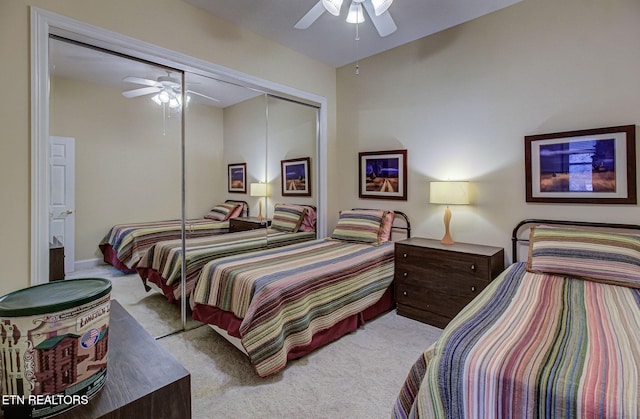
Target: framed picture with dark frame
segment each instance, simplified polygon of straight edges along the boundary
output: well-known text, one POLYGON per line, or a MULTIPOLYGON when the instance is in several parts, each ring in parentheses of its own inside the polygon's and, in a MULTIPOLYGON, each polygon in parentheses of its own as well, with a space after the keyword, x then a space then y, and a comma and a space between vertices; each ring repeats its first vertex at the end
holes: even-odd
POLYGON ((359 152, 359 198, 382 199, 407 200, 407 150, 392 150, 388 151, 359 152))
POLYGON ((282 196, 311 196, 312 192, 311 186, 310 157, 303 158, 300 158, 284 160, 281 161, 281 178, 282 196))
POLYGON ((228 164, 228 192, 233 193, 246 193, 246 163, 238 163, 234 164, 228 164))
POLYGON ((637 204, 636 179, 635 125, 612 127, 525 136, 526 202, 555 203, 615 204, 637 204))

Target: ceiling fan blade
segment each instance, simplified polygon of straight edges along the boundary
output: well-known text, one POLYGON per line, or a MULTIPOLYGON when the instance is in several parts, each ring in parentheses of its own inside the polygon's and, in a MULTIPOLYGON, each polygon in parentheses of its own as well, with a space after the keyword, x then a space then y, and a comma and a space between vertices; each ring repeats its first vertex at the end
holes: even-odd
POLYGON ((326 10, 323 5, 321 0, 320 0, 304 16, 293 26, 297 29, 306 29, 310 27, 326 10))
POLYGON ((196 95, 215 102, 220 102, 220 100, 203 94, 192 90, 186 90, 186 93, 194 94, 196 95))
POLYGON ((381 37, 387 36, 391 34, 397 30, 397 27, 391 16, 389 12, 387 11, 376 17, 373 4, 369 0, 362 2, 375 27, 381 37))
POLYGON ((123 78, 124 83, 125 82, 144 85, 149 86, 153 86, 157 87, 162 86, 158 81, 136 77, 130 76, 123 78))
POLYGON ((122 95, 128 98, 131 98, 144 95, 160 92, 162 89, 161 87, 145 87, 137 89, 122 92, 122 95))

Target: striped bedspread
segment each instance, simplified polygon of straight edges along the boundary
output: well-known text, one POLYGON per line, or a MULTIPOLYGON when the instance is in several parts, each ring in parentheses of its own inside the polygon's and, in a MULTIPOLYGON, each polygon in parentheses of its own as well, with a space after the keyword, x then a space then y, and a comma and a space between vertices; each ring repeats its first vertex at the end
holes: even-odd
POLYGON ((393 417, 454 418, 640 418, 639 390, 640 380, 640 290, 578 279, 526 272, 524 263, 515 263, 487 288, 448 325, 440 339, 421 356, 412 368, 396 402, 393 417))
MULTIPOLYGON (((278 231, 272 228, 251 230, 191 239, 186 240, 185 264, 186 268, 186 295, 190 294, 201 270, 209 261, 222 257, 239 254, 261 249, 282 246, 315 239, 315 232, 298 232, 294 233, 278 231)), ((179 300, 182 294, 180 283, 182 276, 182 240, 170 240, 156 243, 150 247, 140 260, 136 268, 141 277, 145 280, 152 276, 159 279, 166 286, 171 288, 171 295, 167 295, 170 301, 179 300)))
POLYGON ((233 313, 243 321, 240 327, 241 341, 257 373, 263 377, 277 372, 285 367, 288 353, 298 347, 310 343, 314 334, 330 327, 349 316, 359 313, 379 300, 393 280, 393 242, 388 242, 378 246, 374 246, 329 239, 320 239, 289 246, 219 259, 209 263, 203 268, 192 297, 192 304, 210 305, 233 313))
MULTIPOLYGON (((163 240, 181 239, 181 220, 164 221, 114 225, 98 245, 103 252, 106 246, 112 247, 121 263, 129 269, 133 270, 140 259, 151 245, 163 240)), ((185 225, 187 238, 192 238, 224 233, 228 232, 229 226, 229 221, 214 221, 210 219, 187 219, 185 225)))

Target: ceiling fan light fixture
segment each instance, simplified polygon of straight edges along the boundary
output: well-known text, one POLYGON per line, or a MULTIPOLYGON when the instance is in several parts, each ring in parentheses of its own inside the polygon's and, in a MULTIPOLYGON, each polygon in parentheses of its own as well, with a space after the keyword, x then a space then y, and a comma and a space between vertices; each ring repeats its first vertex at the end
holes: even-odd
POLYGON ((159 94, 157 94, 151 97, 152 102, 153 101, 158 105, 162 105, 162 102, 159 97, 159 94))
POLYGON ((349 11, 346 20, 349 23, 363 23, 365 20, 361 3, 352 2, 349 8, 349 11))
POLYGON ((178 97, 174 96, 175 97, 170 98, 169 103, 169 107, 172 108, 177 108, 181 106, 181 101, 178 97))
POLYGON ((164 90, 157 95, 159 100, 163 103, 168 103, 170 100, 171 99, 169 93, 166 91, 164 90))
POLYGON ((339 16, 341 7, 343 2, 343 0, 322 0, 322 3, 326 10, 330 13, 335 16, 339 16))
POLYGON ((393 2, 393 0, 371 0, 375 13, 376 16, 379 16, 388 10, 388 9, 393 2))

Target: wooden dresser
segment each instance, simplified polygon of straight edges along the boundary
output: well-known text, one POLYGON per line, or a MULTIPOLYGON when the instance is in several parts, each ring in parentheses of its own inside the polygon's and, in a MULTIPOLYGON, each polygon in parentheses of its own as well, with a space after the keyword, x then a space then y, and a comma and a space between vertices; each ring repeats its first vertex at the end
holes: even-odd
POLYGON ((236 232, 257 229, 261 228, 265 228, 270 225, 271 221, 264 219, 260 220, 256 217, 236 217, 229 220, 230 221, 229 232, 236 232))
POLYGON ((444 246, 440 241, 422 238, 409 238, 395 243, 395 294, 398 314, 442 328, 504 269, 504 249, 497 247, 460 243, 444 246))

